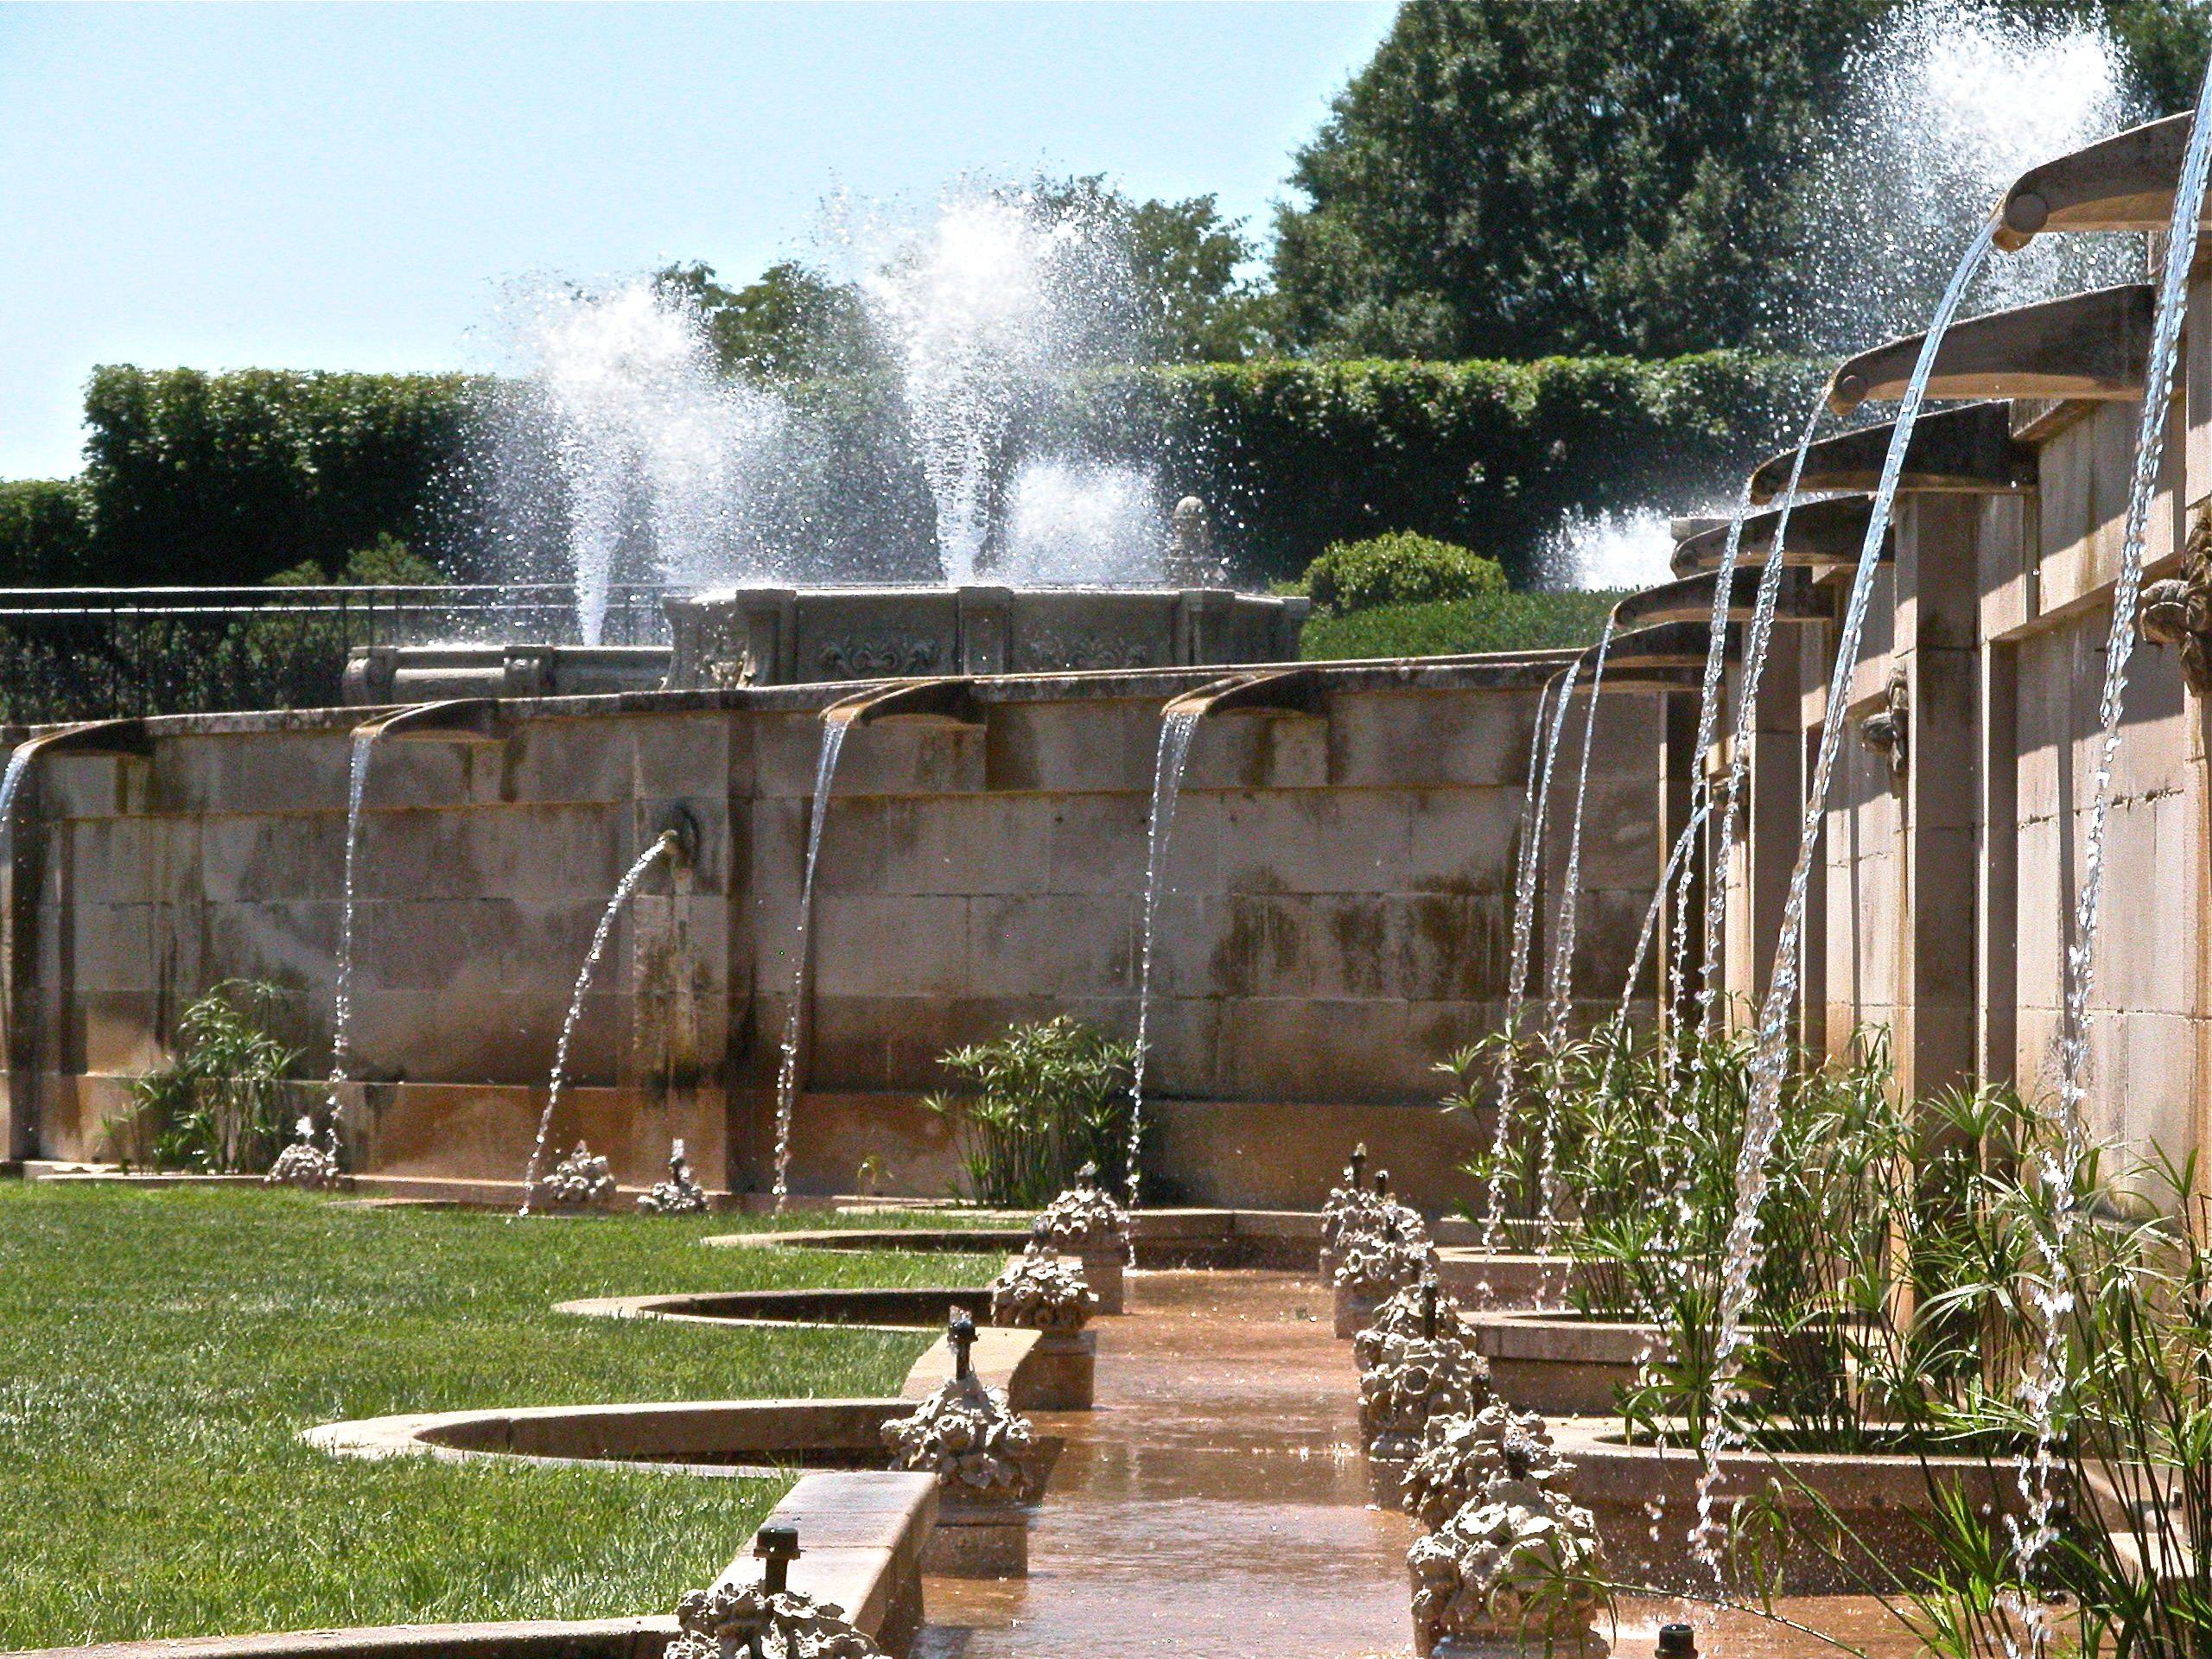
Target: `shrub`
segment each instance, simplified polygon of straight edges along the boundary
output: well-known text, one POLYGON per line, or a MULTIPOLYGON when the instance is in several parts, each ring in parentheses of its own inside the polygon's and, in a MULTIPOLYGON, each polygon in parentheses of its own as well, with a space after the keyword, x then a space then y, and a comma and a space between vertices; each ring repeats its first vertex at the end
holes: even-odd
POLYGON ((178 1022, 179 1053, 169 1063, 131 1083, 132 1110, 108 1125, 110 1138, 126 1159, 137 1158, 158 1168, 229 1173, 265 1171, 289 1136, 292 1126, 287 1103, 297 1103, 302 1085, 289 1077, 301 1052, 283 1043, 270 1030, 280 992, 272 985, 231 979, 221 982, 187 1007, 178 1022))
POLYGON ((1473 598, 1380 607, 1344 615, 1317 615, 1306 623, 1300 652, 1307 660, 1337 660, 1546 650, 1586 646, 1596 642, 1606 613, 1622 595, 1610 592, 1571 591, 1532 593, 1506 592, 1473 598))
POLYGON ((1074 1183, 1077 1172, 1086 1162, 1096 1166, 1102 1184, 1112 1185, 1126 1179, 1132 1106, 1128 1081, 1135 1051, 1065 1015, 1014 1028, 997 1040, 950 1051, 943 1065, 967 1086, 962 1094, 932 1096, 925 1103, 955 1123, 969 1197, 985 1205, 1019 1208, 1039 1208, 1074 1183))
POLYGON ((1504 573, 1498 563, 1458 545, 1408 531, 1356 542, 1334 543, 1306 569, 1303 586, 1316 607, 1341 615, 1389 605, 1488 597, 1508 590, 1504 573))
POLYGON ((75 481, 26 480, 0 483, 0 587, 53 587, 96 585, 100 580, 94 569, 91 518, 85 490, 75 481))

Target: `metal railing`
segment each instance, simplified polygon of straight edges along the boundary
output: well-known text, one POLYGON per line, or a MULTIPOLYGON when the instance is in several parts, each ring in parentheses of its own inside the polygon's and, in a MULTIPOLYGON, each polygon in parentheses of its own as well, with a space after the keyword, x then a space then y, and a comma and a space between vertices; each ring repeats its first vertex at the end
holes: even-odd
MULTIPOLYGON (((436 587, 300 587, 0 589, 0 721, 27 724, 181 713, 334 706, 341 702, 344 669, 349 654, 360 646, 444 643, 578 643, 576 589, 566 584, 474 584, 436 587)), ((658 585, 624 584, 610 588, 601 636, 604 645, 665 644, 668 632, 662 604, 671 590, 658 585)))

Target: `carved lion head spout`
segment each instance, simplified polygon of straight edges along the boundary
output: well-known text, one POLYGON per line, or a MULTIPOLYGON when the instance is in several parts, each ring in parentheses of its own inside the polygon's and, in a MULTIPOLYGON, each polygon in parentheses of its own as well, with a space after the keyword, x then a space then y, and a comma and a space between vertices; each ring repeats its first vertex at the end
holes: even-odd
POLYGON ((1886 756, 1893 784, 1901 785, 1908 774, 1910 761, 1910 692, 1905 675, 1900 671, 1893 673, 1887 688, 1884 705, 1860 721, 1860 737, 1868 748, 1886 756))
POLYGON ((2179 647, 2185 684, 2199 696, 2212 695, 2212 505, 2199 512, 2185 547, 2180 575, 2147 584, 2142 592, 2139 623, 2143 636, 2155 645, 2179 647))

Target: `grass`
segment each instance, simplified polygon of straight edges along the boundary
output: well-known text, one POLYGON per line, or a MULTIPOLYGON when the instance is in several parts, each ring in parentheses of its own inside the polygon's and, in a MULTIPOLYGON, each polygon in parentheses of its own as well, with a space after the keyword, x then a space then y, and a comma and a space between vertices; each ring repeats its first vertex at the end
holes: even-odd
POLYGON ((283 1192, 75 1189, 0 1183, 0 1649, 131 1638, 399 1622, 614 1616, 665 1609, 735 1554, 783 1484, 632 1471, 334 1459, 300 1442, 299 1430, 321 1421, 416 1410, 724 1397, 893 1394, 926 1339, 859 1332, 753 1332, 560 1316, 551 1305, 573 1297, 780 1286, 982 1282, 994 1264, 975 1258, 702 1249, 698 1238, 746 1224, 735 1218, 556 1220, 519 1225, 479 1213, 356 1209, 283 1192))
POLYGON ((1608 610, 1623 596, 1617 592, 1515 592, 1473 598, 1376 607, 1343 615, 1317 614, 1309 620, 1303 632, 1302 654, 1306 660, 1337 660, 1549 649, 1594 645, 1608 610))

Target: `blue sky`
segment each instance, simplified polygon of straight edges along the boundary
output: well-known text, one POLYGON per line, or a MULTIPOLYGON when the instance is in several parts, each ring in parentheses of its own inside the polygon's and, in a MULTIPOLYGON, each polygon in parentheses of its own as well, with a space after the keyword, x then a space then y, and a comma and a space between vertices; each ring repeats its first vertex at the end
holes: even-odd
POLYGON ((61 475, 77 470, 80 387, 95 363, 404 369, 480 365, 487 348, 480 334, 501 280, 547 270, 601 276, 699 257, 738 277, 804 244, 828 194, 924 200, 962 173, 1105 172, 1140 195, 1214 194, 1262 229, 1297 145, 1389 27, 1390 4, 753 4, 711 6, 0 6, 0 478, 61 475))

